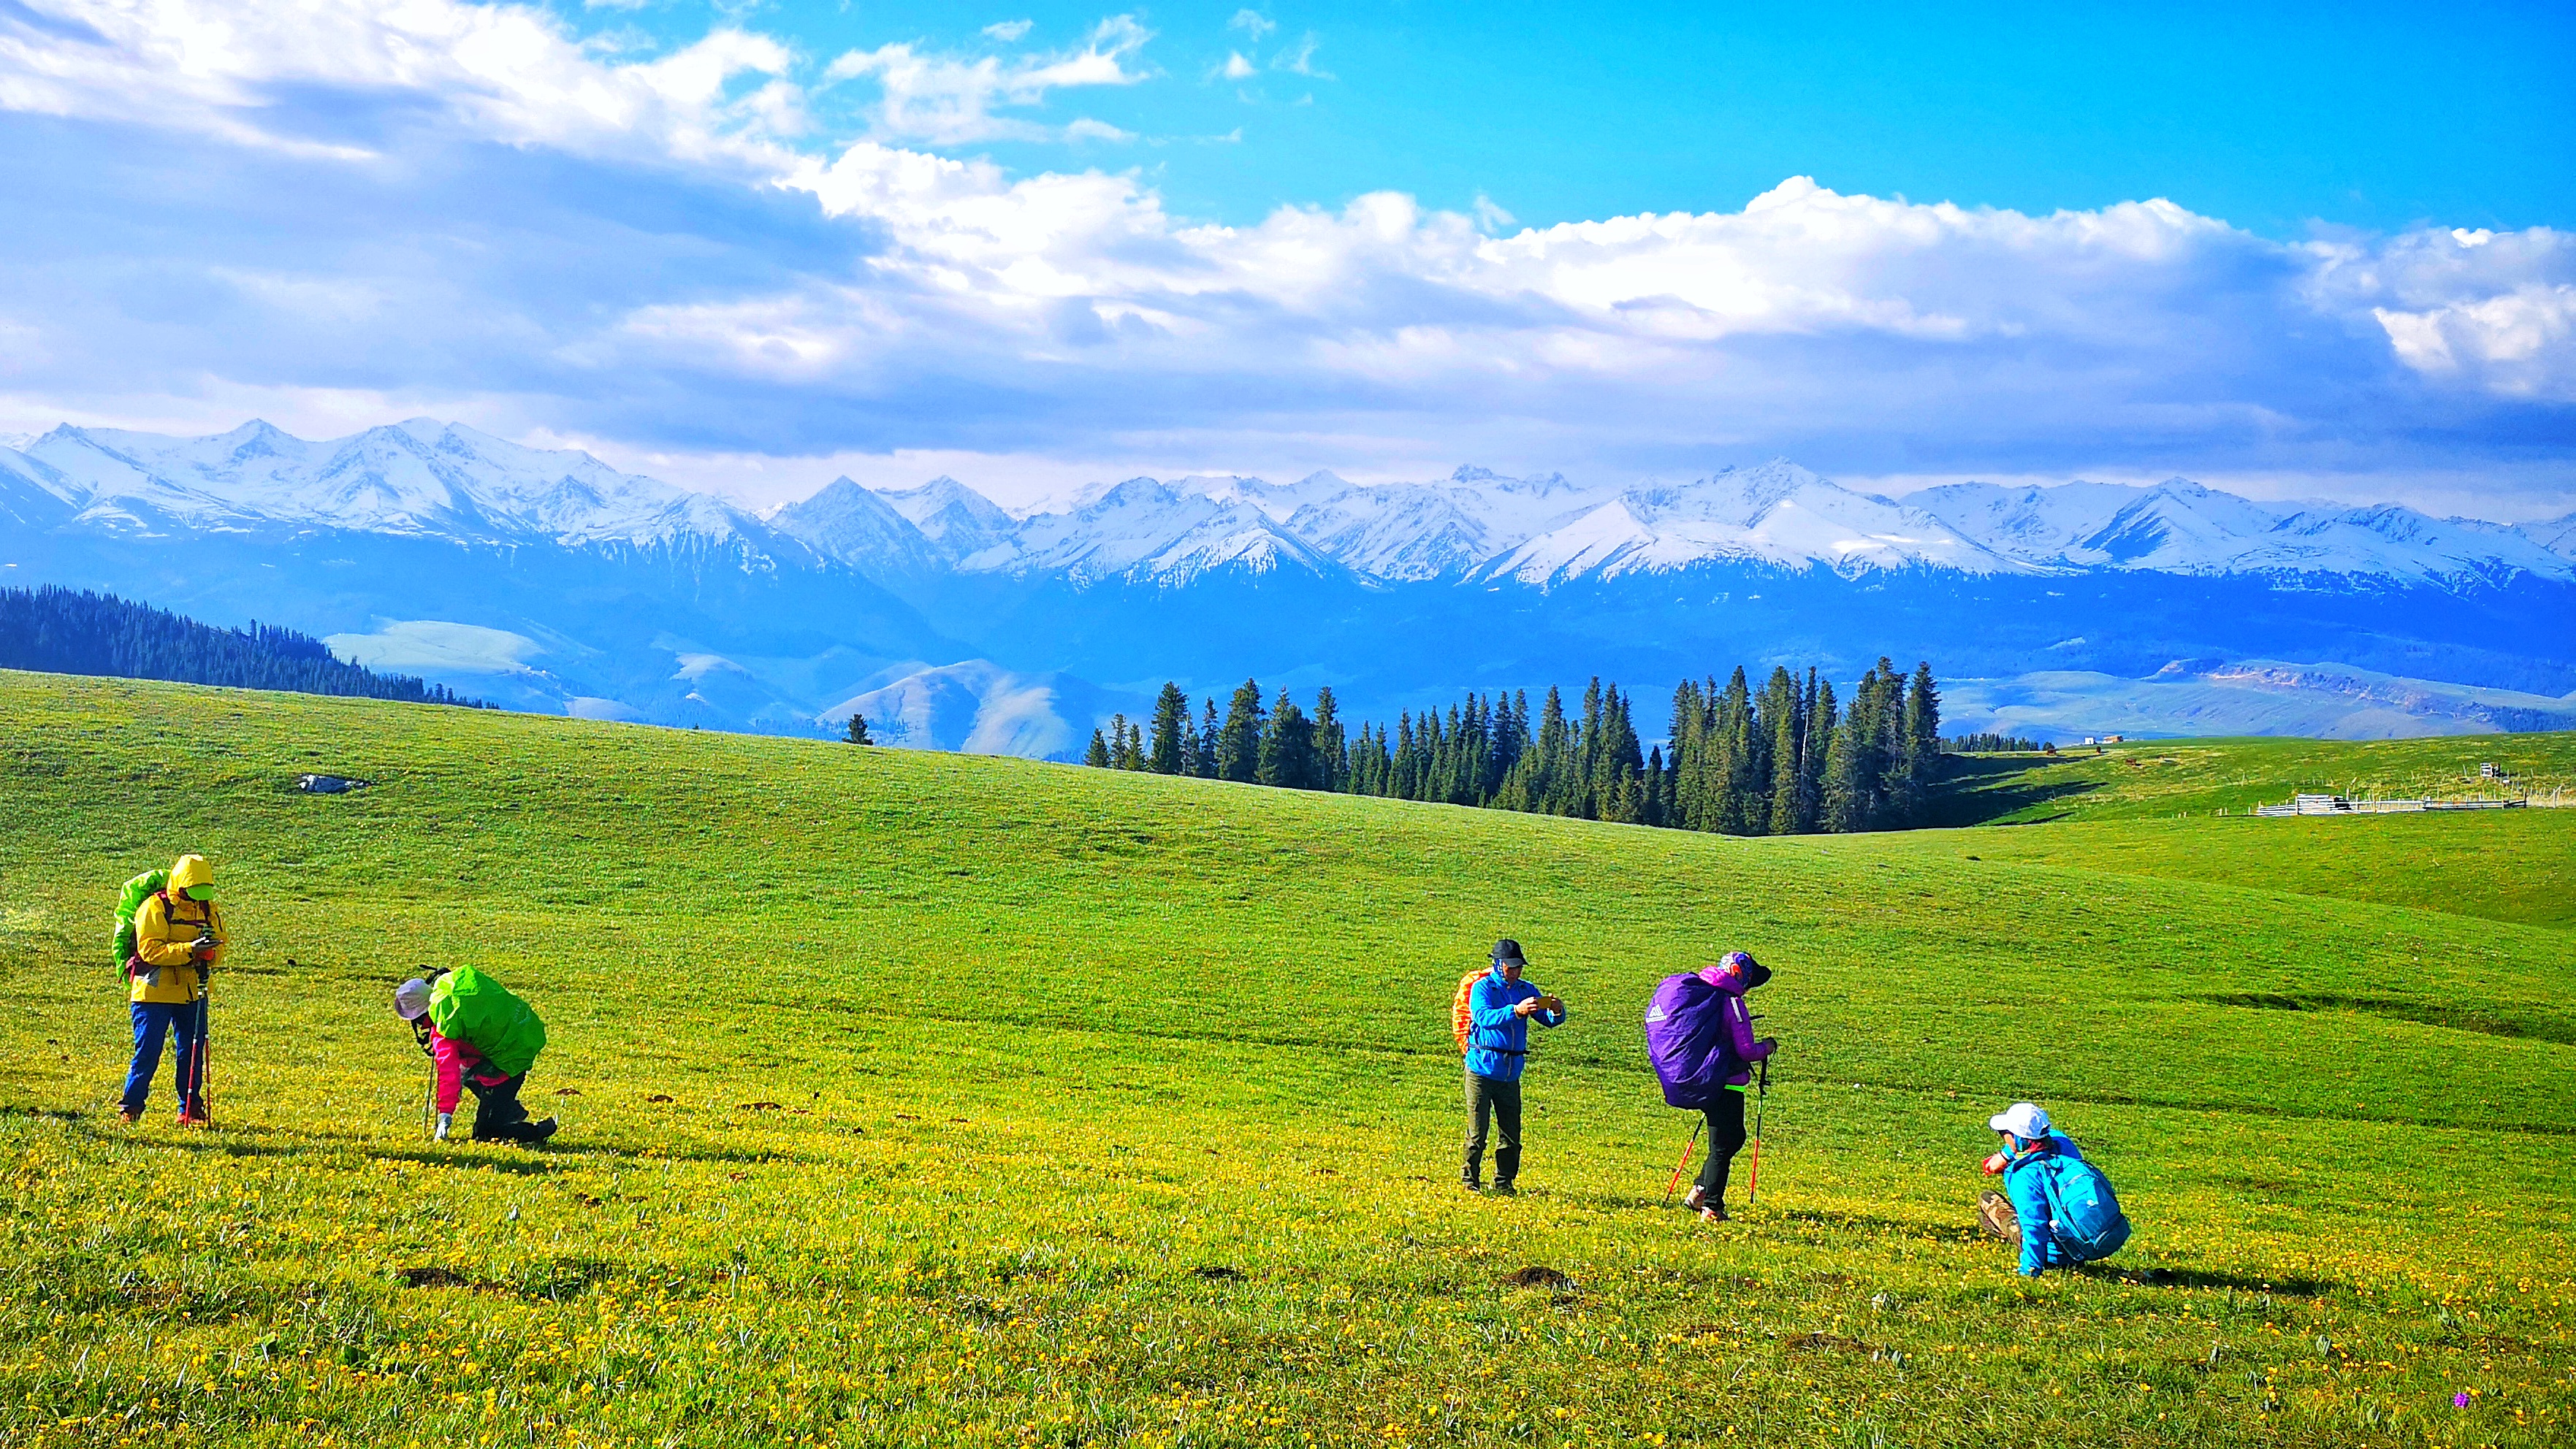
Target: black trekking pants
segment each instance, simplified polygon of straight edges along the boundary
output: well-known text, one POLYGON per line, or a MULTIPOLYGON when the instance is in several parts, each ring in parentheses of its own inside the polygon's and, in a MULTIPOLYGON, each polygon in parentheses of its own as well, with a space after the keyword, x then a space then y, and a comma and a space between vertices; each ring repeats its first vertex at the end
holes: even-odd
POLYGON ((519 1100, 519 1093, 525 1078, 525 1073, 488 1086, 475 1080, 469 1071, 465 1083, 476 1097, 478 1104, 471 1137, 476 1141, 519 1140, 530 1116, 519 1100))
POLYGON ((1464 1092, 1469 1119, 1464 1144, 1462 1182, 1477 1185, 1488 1138, 1489 1117, 1498 1137, 1493 1154, 1496 1185, 1513 1184, 1521 1158, 1521 1083, 1489 1079, 1469 1071, 1465 1073, 1464 1092))
POLYGON ((1730 1088, 1720 1089, 1718 1102, 1704 1109, 1709 1150, 1697 1179, 1705 1204, 1722 1208, 1732 1159, 1747 1142, 1744 1093, 1730 1088))

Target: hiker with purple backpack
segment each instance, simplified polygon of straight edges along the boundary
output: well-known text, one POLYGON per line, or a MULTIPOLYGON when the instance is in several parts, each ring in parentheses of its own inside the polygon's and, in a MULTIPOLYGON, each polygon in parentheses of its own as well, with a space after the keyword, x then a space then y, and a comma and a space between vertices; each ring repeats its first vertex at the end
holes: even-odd
POLYGON ((1772 973, 1743 951, 1730 951, 1718 965, 1669 977, 1660 982, 1644 1018, 1649 1054, 1669 1106, 1703 1113, 1709 1140, 1708 1154, 1685 1203, 1709 1223, 1727 1221, 1724 1200, 1732 1159, 1746 1142, 1744 1096, 1752 1083, 1755 1064, 1764 1063, 1777 1049, 1773 1038, 1754 1038, 1744 994, 1770 980, 1772 973))

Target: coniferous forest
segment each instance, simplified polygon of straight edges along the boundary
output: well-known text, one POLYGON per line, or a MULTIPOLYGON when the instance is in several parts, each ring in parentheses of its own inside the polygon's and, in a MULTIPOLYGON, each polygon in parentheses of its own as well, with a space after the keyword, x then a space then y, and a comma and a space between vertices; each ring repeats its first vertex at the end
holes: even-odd
POLYGON ((246 630, 224 629, 110 595, 46 586, 31 590, 0 588, 0 668, 176 681, 224 686, 455 705, 474 703, 416 677, 383 675, 334 657, 321 641, 294 631, 254 623, 246 630))
POLYGON ((1346 728, 1330 688, 1319 689, 1310 715, 1284 689, 1268 702, 1254 680, 1236 688, 1221 717, 1213 697, 1193 717, 1190 698, 1167 682, 1146 722, 1117 717, 1093 735, 1086 765, 1744 835, 1885 830, 1921 824, 1941 753, 1939 688, 1926 662, 1907 675, 1883 657, 1842 701, 1812 667, 1801 677, 1777 666, 1757 691, 1741 666, 1726 680, 1685 681, 1675 692, 1665 733, 1651 746, 1636 725, 1633 696, 1595 678, 1573 712, 1555 687, 1533 709, 1526 693, 1468 695, 1462 703, 1346 728))

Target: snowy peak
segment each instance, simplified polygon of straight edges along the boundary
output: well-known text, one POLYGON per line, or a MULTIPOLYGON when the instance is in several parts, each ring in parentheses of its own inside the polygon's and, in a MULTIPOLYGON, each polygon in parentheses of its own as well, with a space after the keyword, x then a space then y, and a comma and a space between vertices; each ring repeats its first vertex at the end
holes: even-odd
POLYGON ((638 544, 728 541, 758 532, 758 524, 722 501, 611 468, 584 452, 535 450, 458 425, 415 419, 336 440, 308 443, 257 420, 223 434, 196 439, 62 426, 31 443, 27 456, 50 468, 83 521, 123 531, 157 532, 177 528, 226 531, 316 526, 487 543, 638 544))
POLYGON ((2513 531, 2554 555, 2569 560, 2576 560, 2576 511, 2558 518, 2519 525, 2513 531))
POLYGON ((773 527, 813 549, 817 554, 850 566, 878 582, 921 577, 933 572, 938 562, 936 545, 918 527, 884 497, 843 476, 805 499, 780 509, 770 520, 773 527))
POLYGON ((2145 490, 2077 544, 2076 549, 2117 566, 2172 570, 2187 568, 2203 560, 2223 556, 2234 543, 2272 531, 2279 517, 2243 499, 2177 477, 2145 490))
POLYGON ((2283 513, 2181 478, 2145 488, 2085 482, 2015 489, 1972 483, 1926 489, 1904 499, 1997 554, 2043 568, 2141 570, 2196 575, 2236 574, 2335 575, 2451 585, 2506 582, 2521 573, 2562 579, 2576 576, 2567 559, 2525 532, 2467 520, 2438 520, 2394 504, 2283 513))
POLYGON ((1284 532, 1259 508, 1239 497, 1219 497, 1141 476, 1087 492, 1089 499, 1068 513, 1038 514, 1019 525, 1013 556, 1001 560, 989 554, 967 561, 967 567, 1006 567, 1016 573, 1060 573, 1083 585, 1112 579, 1180 586, 1219 569, 1261 575, 1287 567, 1325 574, 1333 565, 1306 543, 1284 532))
POLYGON ((1666 572, 1724 562, 1797 570, 1822 567, 1848 576, 1870 571, 1933 567, 1978 574, 2030 571, 2029 567, 1991 552, 1926 512, 1846 489, 1782 459, 1753 469, 1729 469, 1683 485, 1650 484, 1628 490, 1522 543, 1482 572, 1487 578, 1510 578, 1546 588, 1582 577, 1666 572))
POLYGON ((938 560, 951 566, 1005 544, 1016 524, 1010 515, 983 495, 949 477, 942 476, 911 490, 881 491, 877 495, 919 531, 938 560))

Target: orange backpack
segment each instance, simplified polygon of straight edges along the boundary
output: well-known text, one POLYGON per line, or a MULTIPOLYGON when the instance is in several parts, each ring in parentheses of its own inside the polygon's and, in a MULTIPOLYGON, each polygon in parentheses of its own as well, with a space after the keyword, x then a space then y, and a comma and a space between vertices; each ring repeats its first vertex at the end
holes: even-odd
POLYGON ((1489 968, 1481 968, 1464 975, 1459 981, 1453 1001, 1452 1023, 1455 1040, 1462 1054, 1467 1050, 1472 1026, 1472 993, 1477 982, 1489 974, 1489 968))

